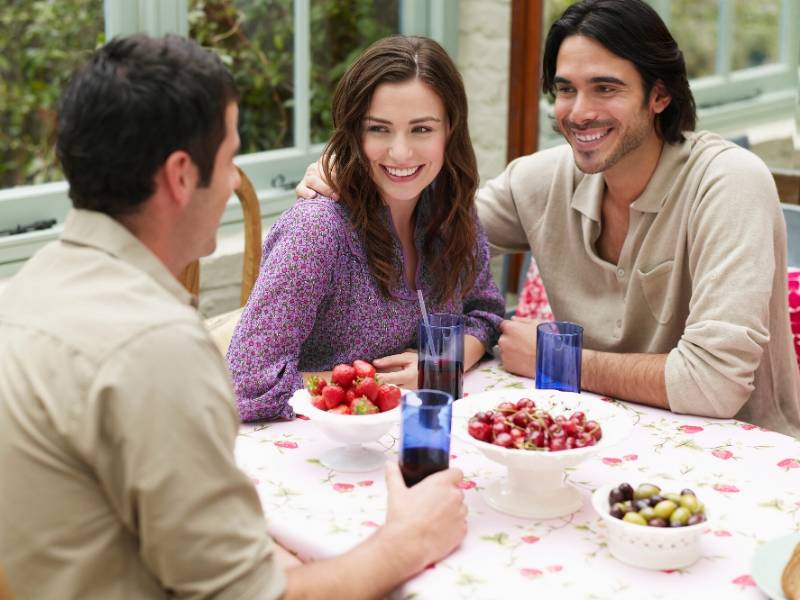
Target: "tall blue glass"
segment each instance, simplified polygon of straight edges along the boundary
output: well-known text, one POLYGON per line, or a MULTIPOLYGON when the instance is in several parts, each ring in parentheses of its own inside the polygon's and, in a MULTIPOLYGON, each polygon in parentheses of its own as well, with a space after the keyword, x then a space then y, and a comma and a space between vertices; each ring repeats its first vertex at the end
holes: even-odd
POLYGON ((538 389, 553 389, 579 393, 581 380, 581 361, 583 328, 579 325, 565 321, 550 321, 541 323, 537 327, 537 348, 535 386, 538 389))
POLYGON ((430 390, 422 389, 415 392, 408 392, 403 395, 401 403, 401 439, 400 468, 407 486, 412 486, 421 481, 430 474, 447 469, 449 464, 453 396, 438 390, 430 390))
POLYGON ((464 324, 463 315, 434 313, 429 315, 427 326, 422 318, 418 325, 419 350, 418 355, 418 389, 434 389, 448 393, 456 400, 462 397, 464 349, 464 324))

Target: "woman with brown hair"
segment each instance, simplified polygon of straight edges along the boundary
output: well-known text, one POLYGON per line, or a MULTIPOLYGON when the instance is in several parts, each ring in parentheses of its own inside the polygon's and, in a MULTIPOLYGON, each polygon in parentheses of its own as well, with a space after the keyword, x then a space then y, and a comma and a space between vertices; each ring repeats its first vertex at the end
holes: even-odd
POLYGON ((470 368, 496 340, 504 301, 490 274, 488 246, 473 209, 478 177, 467 125, 467 101, 462 81, 451 59, 436 41, 420 37, 393 36, 374 43, 348 69, 336 89, 333 100, 334 133, 322 156, 322 168, 335 185, 338 201, 322 197, 298 203, 278 219, 266 238, 260 276, 235 332, 227 355, 243 420, 292 417, 289 396, 303 385, 303 375, 328 371, 338 364, 360 359, 373 361, 383 381, 411 388, 416 386, 417 355, 413 349, 420 312, 416 292, 421 289, 429 311, 463 314, 465 322, 464 369, 470 368))

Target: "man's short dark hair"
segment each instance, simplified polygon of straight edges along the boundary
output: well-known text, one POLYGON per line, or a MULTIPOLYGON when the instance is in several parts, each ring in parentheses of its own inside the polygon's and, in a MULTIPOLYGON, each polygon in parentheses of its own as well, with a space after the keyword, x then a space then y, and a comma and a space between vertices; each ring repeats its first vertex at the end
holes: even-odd
POLYGON ((197 166, 201 187, 209 184, 217 151, 225 135, 225 112, 228 105, 238 97, 233 78, 216 55, 186 38, 170 35, 162 38, 134 35, 114 39, 99 49, 72 77, 60 100, 56 151, 70 185, 70 196, 75 207, 102 212, 116 217, 135 212, 141 203, 153 194, 155 174, 172 152, 185 149, 197 166))
POLYGON ((656 11, 642 0, 584 0, 569 7, 551 27, 546 39, 543 60, 542 90, 548 94, 554 94, 557 56, 562 43, 568 36, 581 35, 593 39, 614 54, 633 63, 643 80, 646 99, 656 82, 661 81, 672 100, 665 110, 656 117, 656 131, 663 140, 670 143, 678 143, 685 140, 682 132, 695 130, 696 122, 696 111, 695 102, 690 88, 683 54, 666 26, 656 11))

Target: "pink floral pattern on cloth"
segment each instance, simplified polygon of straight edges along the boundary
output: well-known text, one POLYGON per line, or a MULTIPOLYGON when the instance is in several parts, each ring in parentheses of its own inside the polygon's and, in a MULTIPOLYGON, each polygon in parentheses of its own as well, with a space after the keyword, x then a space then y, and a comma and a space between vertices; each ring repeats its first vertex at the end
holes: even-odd
POLYGON ((798 365, 800 368, 800 269, 796 268, 790 267, 787 274, 788 280, 788 302, 789 308, 790 324, 796 356, 798 357, 798 365))
MULTIPOLYGON (((540 320, 553 320, 554 316, 535 260, 531 258, 530 266, 527 274, 525 283, 521 292, 515 314, 516 316, 532 318, 540 320)), ((798 368, 800 368, 800 268, 791 267, 787 270, 788 288, 788 300, 790 323, 798 368)))
MULTIPOLYGON (((392 593, 391 597, 418 600, 524 598, 597 598, 621 600, 717 598, 739 600, 765 600, 751 573, 752 557, 763 542, 800 530, 800 440, 734 420, 683 415, 582 392, 594 400, 615 403, 636 424, 625 440, 582 462, 566 473, 571 485, 579 489, 584 499, 581 508, 572 515, 551 519, 521 519, 491 509, 485 499, 486 488, 507 476, 507 467, 494 462, 456 433, 452 438, 450 464, 463 472, 462 491, 469 510, 467 536, 463 544, 445 559, 431 565, 392 593), (701 537, 701 559, 688 567, 662 571, 633 568, 615 559, 609 552, 605 525, 588 500, 597 487, 625 481, 635 485, 645 482, 670 482, 669 489, 692 488, 705 504, 710 519, 701 537)), ((236 444, 237 463, 254 483, 266 515, 268 529, 277 541, 306 559, 316 560, 341 554, 370 536, 386 519, 386 490, 382 468, 362 473, 332 472, 321 459, 340 444, 324 436, 312 419, 242 424, 236 444)), ((472 395, 483 391, 495 395, 497 402, 533 392, 534 380, 513 376, 491 359, 464 373, 464 389, 472 395)), ((399 422, 382 439, 365 444, 384 453, 388 461, 398 461, 399 422)))
POLYGON ((532 256, 525 283, 519 297, 515 315, 520 317, 524 317, 547 321, 555 319, 535 260, 532 256))

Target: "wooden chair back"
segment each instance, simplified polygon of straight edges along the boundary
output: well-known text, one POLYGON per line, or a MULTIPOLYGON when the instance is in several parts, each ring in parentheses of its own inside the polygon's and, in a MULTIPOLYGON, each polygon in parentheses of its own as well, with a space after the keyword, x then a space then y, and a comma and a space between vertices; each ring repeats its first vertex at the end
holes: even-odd
POLYGON ((772 174, 778 190, 778 195, 781 202, 787 204, 792 204, 796 205, 800 204, 800 170, 794 169, 772 169, 772 174))
POLYGON ((10 586, 1 565, 0 568, 0 600, 13 600, 14 598, 10 588, 10 586))
MULTIPOLYGON (((241 203, 244 220, 244 252, 240 301, 240 307, 245 305, 257 278, 260 264, 262 250, 260 205, 254 188, 250 180, 238 166, 241 182, 235 193, 241 203)), ((199 259, 188 265, 178 278, 188 291, 195 295, 199 295, 200 268, 199 259)))

